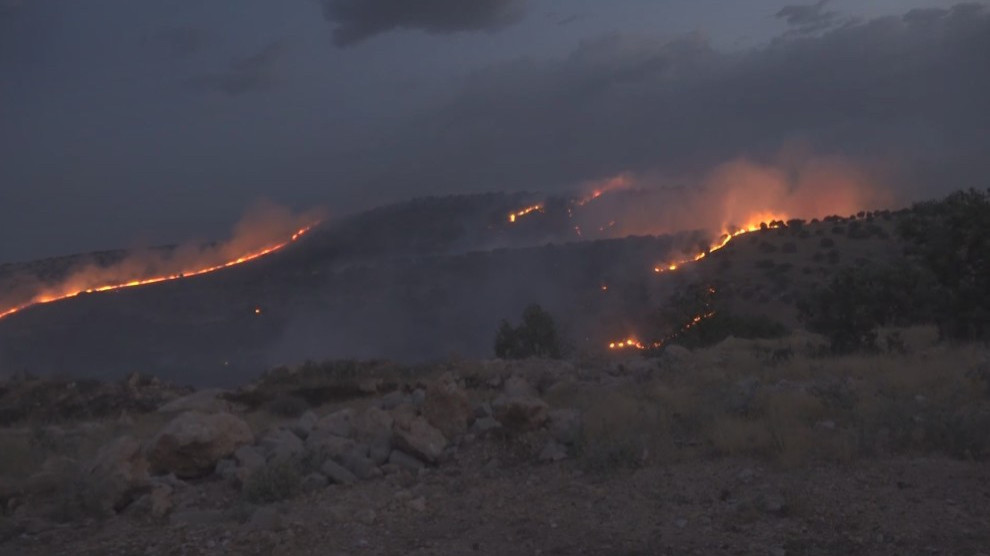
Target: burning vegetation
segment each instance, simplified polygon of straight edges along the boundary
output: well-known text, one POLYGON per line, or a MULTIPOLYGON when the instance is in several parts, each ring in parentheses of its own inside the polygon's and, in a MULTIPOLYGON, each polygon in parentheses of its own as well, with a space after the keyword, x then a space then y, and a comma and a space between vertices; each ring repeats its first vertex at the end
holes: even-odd
MULTIPOLYGON (((180 247, 165 254, 132 256, 108 267, 87 267, 71 273, 69 277, 53 285, 37 284, 34 292, 19 296, 20 300, 5 306, 0 305, 0 320, 36 305, 52 303, 86 294, 113 291, 203 275, 256 260, 280 250, 297 241, 319 224, 320 220, 316 215, 294 216, 283 209, 264 205, 253 210, 237 225, 232 239, 224 243, 203 248, 180 247)), ((259 307, 254 313, 262 313, 259 307)))

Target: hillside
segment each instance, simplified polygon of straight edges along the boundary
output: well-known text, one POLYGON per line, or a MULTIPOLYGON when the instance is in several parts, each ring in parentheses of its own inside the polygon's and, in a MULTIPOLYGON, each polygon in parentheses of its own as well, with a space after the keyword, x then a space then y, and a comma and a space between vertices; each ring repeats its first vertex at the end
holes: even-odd
MULTIPOLYGON (((427 361, 455 353, 471 357, 488 356, 499 320, 515 318, 528 303, 539 302, 561 323, 571 353, 600 352, 611 341, 631 335, 649 336, 658 325, 652 312, 689 283, 717 283, 732 313, 766 316, 792 327, 797 323, 794 300, 829 279, 832 271, 847 262, 878 259, 901 251, 890 231, 896 217, 889 213, 816 222, 750 233, 732 240, 725 248, 675 273, 655 274, 652 267, 708 242, 702 233, 598 239, 589 231, 579 237, 574 233, 575 210, 562 200, 547 200, 541 212, 510 223, 505 216, 525 198, 517 194, 422 199, 379 209, 323 225, 291 247, 247 265, 212 274, 144 287, 95 294, 37 307, 0 322, 0 372, 24 371, 110 378, 138 370, 196 384, 234 384, 274 366, 311 359, 384 357, 408 361, 427 361)), ((26 265, 55 277, 70 268, 64 259, 26 265)), ((609 209, 626 199, 637 203, 636 196, 609 198, 609 209)), ((603 228, 598 234, 607 237, 615 230, 603 228)), ((659 327, 680 325, 669 318, 659 327)))

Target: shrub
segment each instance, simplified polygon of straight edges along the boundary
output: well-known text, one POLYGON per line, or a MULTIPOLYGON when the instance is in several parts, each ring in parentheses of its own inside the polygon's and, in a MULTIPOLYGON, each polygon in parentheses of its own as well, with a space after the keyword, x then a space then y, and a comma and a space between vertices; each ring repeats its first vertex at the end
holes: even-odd
POLYGON ((309 403, 305 400, 297 396, 283 394, 270 401, 266 406, 267 411, 272 414, 277 416, 291 418, 297 418, 307 411, 310 407, 309 403))
POLYGON ((302 480, 299 464, 292 462, 280 462, 268 464, 253 473, 246 481, 242 491, 245 498, 251 503, 271 503, 291 498, 297 494, 302 480))
POLYGON ((787 242, 782 245, 782 252, 788 254, 792 254, 798 251, 796 243, 791 242, 787 242))
POLYGON ((935 315, 941 334, 945 337, 964 340, 990 338, 990 192, 970 190, 951 194, 943 200, 916 204, 909 217, 902 219, 898 226, 898 234, 910 244, 909 256, 927 269, 934 278, 941 301, 935 307, 935 315))
POLYGON ((835 243, 834 239, 825 237, 821 239, 819 243, 820 247, 827 249, 834 247, 835 243))
POLYGON ((496 334, 494 350, 496 357, 506 359, 522 359, 530 357, 544 357, 558 359, 562 357, 561 343, 557 333, 555 323, 551 315, 535 303, 524 309, 521 326, 513 327, 506 321, 502 321, 496 334))
POLYGON ((799 314, 811 331, 823 334, 829 339, 831 351, 838 353, 846 353, 859 350, 876 350, 877 328, 886 324, 909 324, 923 321, 930 304, 924 293, 926 289, 924 276, 905 264, 884 267, 874 265, 852 268, 844 268, 837 272, 827 286, 819 289, 798 302, 799 314))

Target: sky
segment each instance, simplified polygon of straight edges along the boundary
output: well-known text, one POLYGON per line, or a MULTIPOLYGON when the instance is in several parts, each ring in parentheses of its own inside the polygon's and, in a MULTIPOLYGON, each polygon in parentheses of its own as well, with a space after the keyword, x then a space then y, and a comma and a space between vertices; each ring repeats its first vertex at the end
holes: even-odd
POLYGON ((838 160, 894 191, 904 201, 941 195, 955 189, 990 186, 990 10, 985 3, 928 0, 561 0, 123 0, 0 0, 0 263, 85 251, 222 238, 248 208, 265 199, 298 210, 321 207, 334 216, 417 196, 496 191, 563 191, 625 172, 647 182, 691 186, 720 166, 742 160, 790 167, 792 159, 838 160))

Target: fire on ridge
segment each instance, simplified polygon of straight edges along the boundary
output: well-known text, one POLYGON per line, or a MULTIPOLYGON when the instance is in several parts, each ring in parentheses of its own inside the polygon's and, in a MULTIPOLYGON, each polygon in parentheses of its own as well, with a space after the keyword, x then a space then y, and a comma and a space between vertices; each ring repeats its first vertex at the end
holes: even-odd
MULTIPOLYGON (((298 229, 287 239, 242 255, 234 259, 208 266, 187 268, 181 271, 162 275, 128 280, 123 282, 113 282, 89 287, 71 288, 56 288, 36 295, 26 302, 7 308, 0 308, 0 320, 36 305, 51 303, 76 297, 83 294, 111 291, 202 275, 235 266, 255 260, 280 250, 299 239, 319 224, 319 220, 298 229)), ((256 309, 256 313, 260 314, 260 309, 256 309)))

